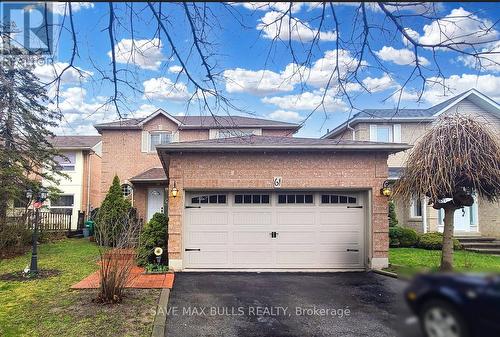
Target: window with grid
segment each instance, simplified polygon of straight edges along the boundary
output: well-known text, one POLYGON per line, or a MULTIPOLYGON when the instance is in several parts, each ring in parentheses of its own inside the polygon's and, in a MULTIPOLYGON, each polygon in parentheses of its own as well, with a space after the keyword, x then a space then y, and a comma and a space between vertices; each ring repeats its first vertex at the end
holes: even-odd
POLYGON ((226 204, 227 200, 227 196, 224 194, 211 194, 207 195, 203 195, 193 196, 191 199, 191 203, 194 204, 226 204))
POLYGON ((74 152, 68 152, 70 153, 65 153, 61 156, 58 156, 54 158, 57 164, 56 169, 56 170, 61 171, 74 171, 75 169, 76 157, 76 153, 74 152))
POLYGON ((356 204, 357 202, 357 198, 353 196, 348 195, 334 194, 322 194, 321 197, 321 203, 324 204, 356 204))
POLYGON ((278 204, 312 204, 313 202, 313 194, 279 194, 278 197, 278 204))
POLYGON ((172 133, 170 132, 153 132, 151 133, 150 134, 150 152, 152 152, 156 151, 156 147, 157 145, 168 144, 172 142, 172 133))
POLYGON ((71 214, 73 209, 74 201, 74 196, 72 195, 62 195, 57 198, 58 199, 51 200, 50 205, 50 211, 53 213, 58 213, 71 214))
POLYGON ((234 203, 237 204, 269 204, 270 202, 270 195, 268 194, 235 194, 234 199, 234 203))

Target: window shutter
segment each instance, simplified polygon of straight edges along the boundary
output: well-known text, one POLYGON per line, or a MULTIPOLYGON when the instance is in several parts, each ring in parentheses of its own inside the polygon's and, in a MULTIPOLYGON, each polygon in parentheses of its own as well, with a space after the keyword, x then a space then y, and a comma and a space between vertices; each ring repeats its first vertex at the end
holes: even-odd
POLYGON ((401 143, 401 124, 394 124, 393 127, 393 142, 397 143, 401 143))
POLYGON ((375 125, 370 125, 369 129, 370 137, 370 141, 372 141, 376 142, 377 140, 377 126, 375 125))
POLYGON ((145 131, 142 131, 142 137, 141 148, 141 152, 148 152, 149 150, 149 132, 145 131))

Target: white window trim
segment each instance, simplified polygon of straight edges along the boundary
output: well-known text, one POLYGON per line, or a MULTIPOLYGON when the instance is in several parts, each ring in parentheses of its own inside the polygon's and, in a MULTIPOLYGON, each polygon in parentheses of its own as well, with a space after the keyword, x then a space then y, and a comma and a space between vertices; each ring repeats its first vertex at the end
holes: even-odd
POLYGON ((425 207, 423 202, 422 199, 419 198, 421 206, 421 215, 416 215, 415 212, 415 206, 417 199, 416 197, 413 197, 410 204, 410 219, 416 219, 421 220, 423 217, 424 212, 423 209, 425 207))
POLYGON ((60 195, 61 197, 68 196, 72 196, 73 198, 73 204, 70 206, 62 206, 52 205, 52 202, 50 202, 49 210, 56 209, 71 209, 73 214, 75 204, 75 195, 73 194, 62 194, 60 195))
POLYGON ((392 143, 400 143, 401 141, 401 124, 383 124, 379 125, 375 124, 371 124, 369 127, 369 137, 370 141, 379 142, 378 137, 378 128, 387 128, 389 132, 389 142, 392 143))
POLYGON ((174 142, 174 134, 172 131, 164 130, 157 130, 153 131, 146 132, 148 133, 147 140, 147 152, 150 153, 156 153, 156 149, 151 149, 151 139, 152 135, 157 134, 161 134, 163 133, 170 134, 171 140, 171 142, 174 142))
MULTIPOLYGON (((77 154, 76 150, 75 152, 69 152, 66 154, 74 154, 74 162, 72 163, 59 163, 58 161, 58 166, 62 167, 60 168, 68 167, 72 167, 72 169, 64 170, 59 170, 62 172, 75 172, 76 170, 77 154)), ((63 153, 62 155, 66 157, 69 157, 63 153)))

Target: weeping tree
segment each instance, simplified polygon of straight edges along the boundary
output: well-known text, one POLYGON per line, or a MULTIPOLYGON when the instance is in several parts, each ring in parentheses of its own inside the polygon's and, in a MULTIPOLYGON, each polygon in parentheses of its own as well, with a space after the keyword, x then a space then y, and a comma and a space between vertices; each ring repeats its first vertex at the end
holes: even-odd
POLYGON ((400 179, 396 184, 394 194, 407 202, 414 196, 425 195, 434 209, 444 209, 444 229, 441 264, 441 271, 451 271, 453 267, 453 246, 454 212, 458 209, 474 204, 474 195, 490 202, 498 201, 500 194, 500 144, 498 135, 492 133, 484 124, 469 117, 457 114, 440 117, 436 123, 422 138, 413 149, 407 160, 405 169, 400 179))

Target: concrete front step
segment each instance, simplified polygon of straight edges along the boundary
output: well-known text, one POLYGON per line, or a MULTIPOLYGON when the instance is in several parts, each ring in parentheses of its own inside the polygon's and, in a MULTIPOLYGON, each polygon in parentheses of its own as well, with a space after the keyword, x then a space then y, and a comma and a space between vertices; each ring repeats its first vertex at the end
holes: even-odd
POLYGON ((455 238, 459 240, 461 244, 466 243, 474 243, 489 242, 493 242, 497 240, 496 238, 489 237, 485 237, 477 236, 479 237, 467 236, 456 236, 455 238))
POLYGON ((500 249, 500 241, 494 241, 490 242, 463 242, 461 243, 465 250, 470 248, 472 249, 475 248, 489 248, 500 249))
POLYGON ((468 251, 485 254, 489 254, 498 255, 500 256, 500 248, 494 248, 486 247, 487 246, 480 248, 470 248, 464 247, 465 250, 468 251))

